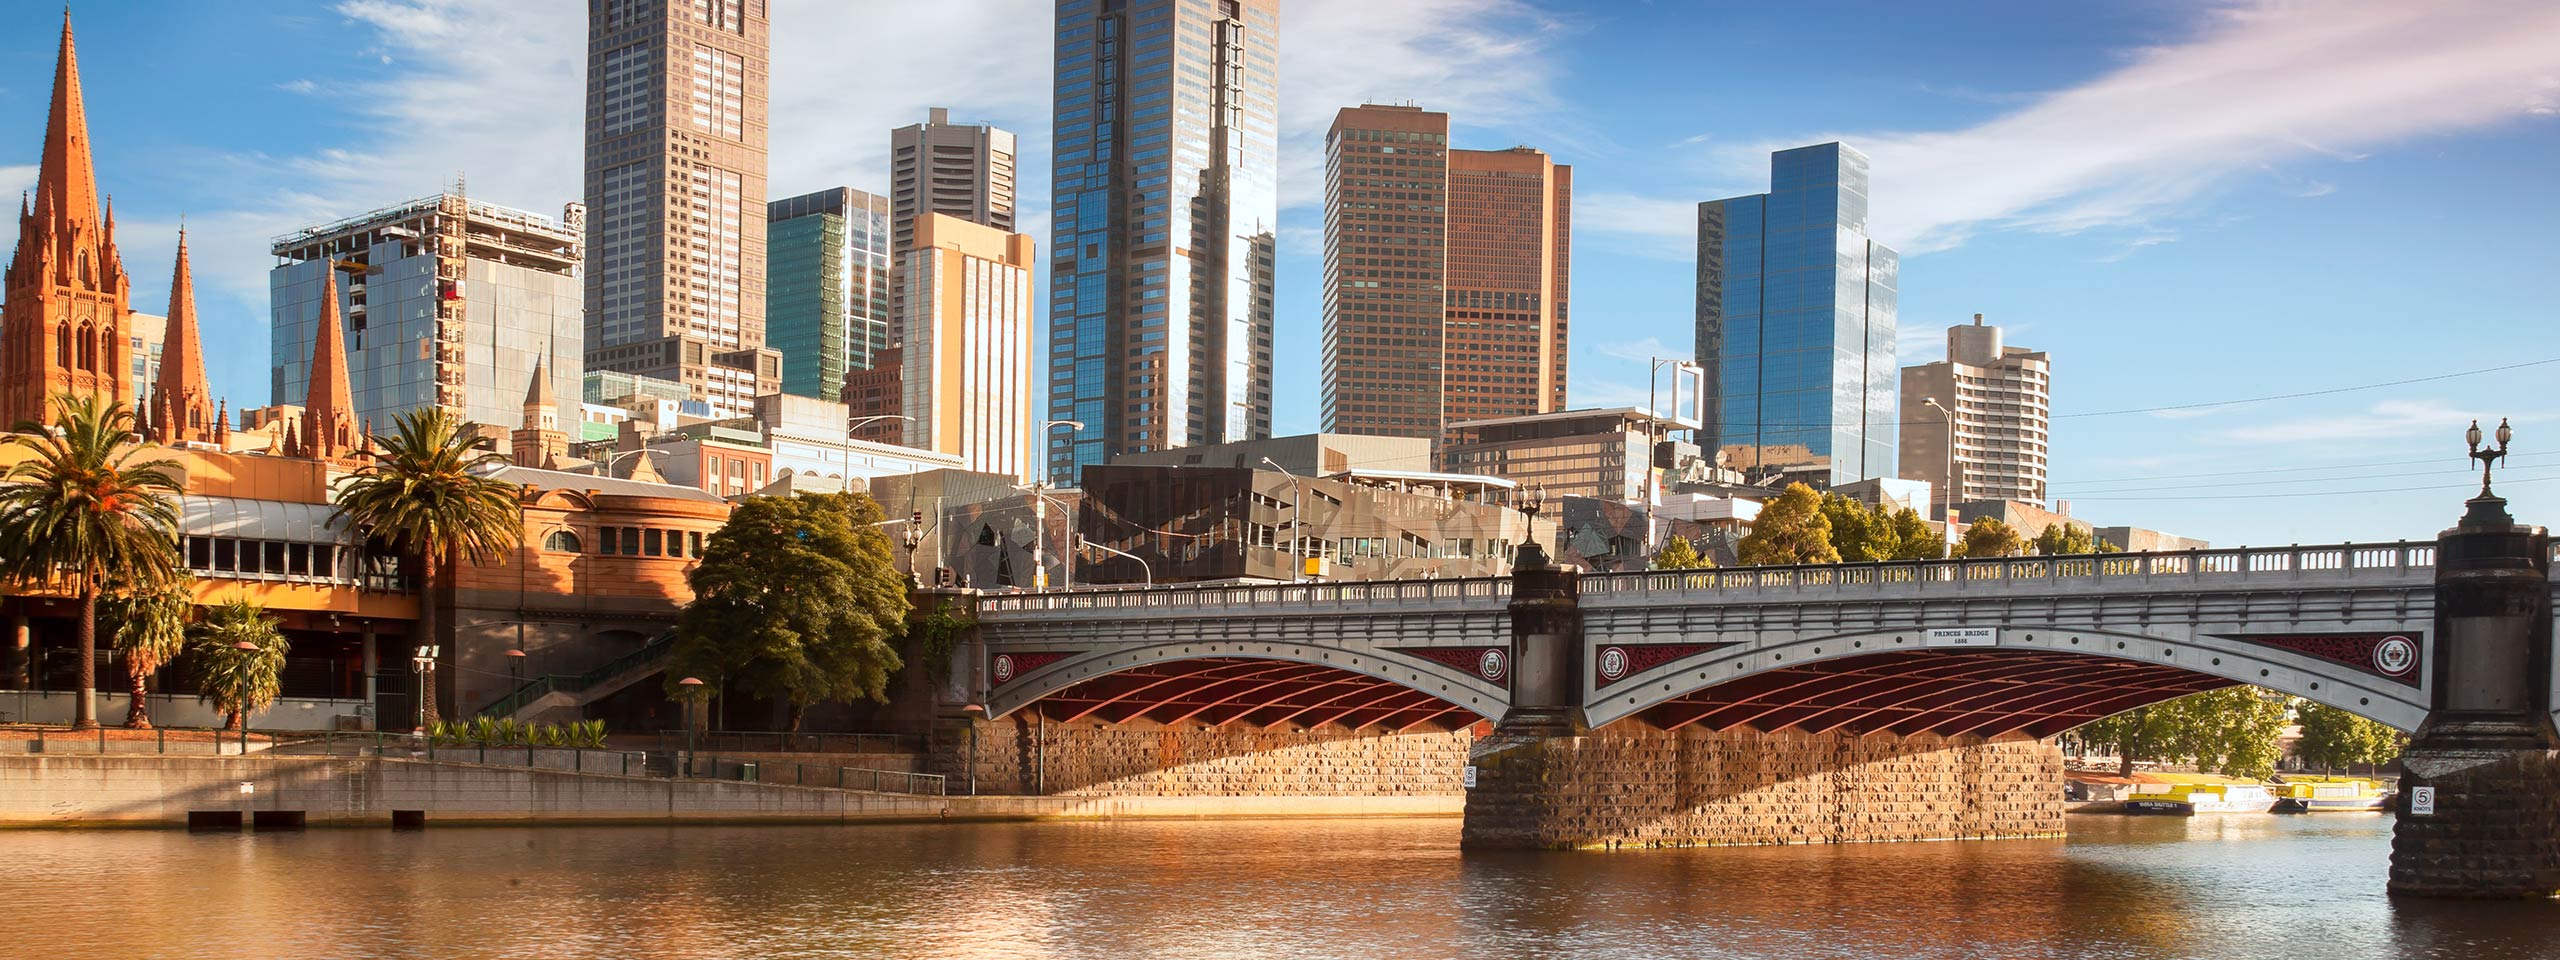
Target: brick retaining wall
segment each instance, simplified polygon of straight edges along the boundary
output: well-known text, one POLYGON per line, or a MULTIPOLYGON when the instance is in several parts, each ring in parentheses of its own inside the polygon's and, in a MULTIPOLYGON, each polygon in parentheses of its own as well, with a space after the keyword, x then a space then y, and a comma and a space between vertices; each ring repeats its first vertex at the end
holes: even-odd
MULTIPOLYGON (((1245 725, 1204 729, 1200 724, 1165 725, 1142 721, 1127 724, 1045 723, 1020 715, 977 723, 976 770, 980 793, 1032 793, 1042 784, 1052 796, 1254 796, 1459 797, 1465 759, 1476 737, 1470 728, 1398 734, 1327 727, 1305 730, 1264 730, 1245 725)), ((934 737, 933 769, 951 776, 955 792, 966 788, 970 724, 953 721, 934 737)))

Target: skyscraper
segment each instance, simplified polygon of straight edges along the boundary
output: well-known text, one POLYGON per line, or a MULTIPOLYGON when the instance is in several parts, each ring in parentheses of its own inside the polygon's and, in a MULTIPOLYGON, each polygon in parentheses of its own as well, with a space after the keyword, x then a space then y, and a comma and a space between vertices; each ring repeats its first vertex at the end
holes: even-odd
POLYGON ((890 230, 891 206, 887 198, 842 186, 768 203, 768 272, 767 325, 768 345, 782 355, 782 392, 832 401, 841 396, 847 371, 871 369, 891 340, 890 293, 894 263, 890 230))
POLYGON ((1701 444, 1714 447, 1726 467, 1757 476, 1783 472, 1835 484, 1895 475, 1897 253, 1867 236, 1868 158, 1837 142, 1773 153, 1771 192, 1702 203, 1699 208, 1696 341, 1707 407, 1701 444))
POLYGON ((1944 505, 1989 500, 2040 502, 2047 496, 2051 384, 2048 354, 2002 344, 2001 327, 1986 325, 1977 313, 1972 324, 1948 328, 1946 360, 1901 368, 1901 406, 1910 420, 1901 427, 1900 477, 1930 482, 1944 505), (1950 429, 1954 438, 1952 455, 1948 447, 1950 429))
POLYGON ((5 277, 5 308, 0 308, 0 347, 5 347, 5 362, 0 362, 0 424, 52 421, 51 399, 64 394, 133 406, 129 280, 120 259, 111 209, 101 210, 69 16, 66 10, 32 208, 23 201, 19 237, 5 277))
MULTIPOLYGON (((948 108, 930 108, 928 121, 893 130, 891 199, 895 252, 904 253, 914 238, 916 218, 923 213, 940 213, 1010 233, 1015 229, 1015 134, 988 124, 951 123, 948 108)), ((892 323, 904 309, 899 293, 892 290, 892 323)))
POLYGON ((765 0, 589 0, 585 177, 589 259, 585 290, 586 366, 681 381, 720 416, 744 416, 756 395, 779 389, 780 360, 765 347, 767 93, 769 26, 765 0))
POLYGON ((501 427, 517 422, 528 381, 537 369, 548 370, 558 395, 578 396, 583 353, 581 241, 573 204, 562 220, 444 192, 286 234, 270 248, 279 264, 271 269, 270 395, 275 403, 302 403, 315 375, 311 366, 326 290, 337 290, 351 415, 386 429, 404 412, 433 406, 476 423, 501 427))
POLYGON ((1033 285, 1034 243, 1030 236, 1002 231, 940 214, 920 215, 914 238, 902 261, 908 292, 907 340, 902 347, 902 411, 908 418, 904 431, 905 445, 959 455, 971 470, 1032 479, 1039 468, 1033 453, 1033 285))
POLYGON ((1081 465, 1098 464, 1115 453, 1267 437, 1271 428, 1271 238, 1276 222, 1278 0, 1060 0, 1056 7, 1055 91, 1048 409, 1052 418, 1086 423, 1072 435, 1063 428, 1041 439, 1053 481, 1072 484, 1081 465))
POLYGON ((1445 440, 1449 423, 1551 412, 1564 408, 1569 278, 1571 168, 1528 146, 1488 152, 1447 148, 1448 116, 1407 106, 1371 105, 1342 109, 1327 139, 1323 411, 1328 431, 1445 440))

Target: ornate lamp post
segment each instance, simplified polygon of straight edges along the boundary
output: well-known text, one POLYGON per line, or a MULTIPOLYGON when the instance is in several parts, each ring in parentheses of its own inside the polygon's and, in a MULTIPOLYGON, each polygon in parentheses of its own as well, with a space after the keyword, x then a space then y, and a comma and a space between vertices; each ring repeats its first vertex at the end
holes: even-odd
POLYGON ((902 543, 909 555, 911 582, 920 589, 924 584, 921 572, 916 566, 916 554, 924 538, 923 519, 920 509, 912 512, 902 536, 902 543))
POLYGON ((1518 549, 1515 564, 1517 568, 1535 569, 1547 566, 1548 557, 1542 543, 1538 539, 1535 524, 1544 504, 1545 495, 1542 483, 1534 481, 1519 490, 1516 500, 1517 509, 1528 518, 1526 537, 1518 549))
POLYGON ((1945 489, 1942 494, 1941 510, 1950 509, 1958 498, 1959 489, 1956 480, 1957 461, 1956 456, 1956 434, 1952 412, 1935 398, 1924 398, 1925 406, 1937 411, 1946 423, 1945 440, 1946 449, 1945 462, 1945 489))
POLYGON ((510 667, 511 680, 515 687, 520 690, 522 686, 522 665, 527 655, 522 649, 509 649, 503 653, 508 659, 510 667))
POLYGON ((2482 449, 2483 434, 2477 420, 2473 420, 2466 432, 2466 440, 2470 450, 2468 457, 2480 462, 2483 473, 2483 487, 2477 499, 2490 499, 2494 496, 2490 489, 2491 467, 2506 456, 2513 432, 2506 418, 2502 418, 2495 432, 2496 448, 2482 449))

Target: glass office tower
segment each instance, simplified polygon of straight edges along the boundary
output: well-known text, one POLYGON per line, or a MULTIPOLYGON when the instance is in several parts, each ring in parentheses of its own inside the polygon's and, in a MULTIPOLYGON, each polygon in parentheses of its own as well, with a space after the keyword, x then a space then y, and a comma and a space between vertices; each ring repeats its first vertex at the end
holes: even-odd
POLYGON ((1049 417, 1084 422, 1081 431, 1060 426, 1040 439, 1051 480, 1072 485, 1083 465, 1100 464, 1113 454, 1267 437, 1270 431, 1272 238, 1276 222, 1277 0, 1059 0, 1056 17, 1049 417))
POLYGON ((863 191, 840 187, 768 202, 766 345, 782 353, 782 392, 832 401, 839 399, 848 370, 870 370, 890 340, 891 247, 889 199, 863 191))
POLYGON ((1725 466, 1759 478, 1778 473, 1835 484, 1895 475, 1897 253, 1867 237, 1869 159, 1841 143, 1829 143, 1773 153, 1771 192, 1702 203, 1699 212, 1696 333, 1698 359, 1705 371, 1706 425, 1700 441, 1717 450, 1725 466))

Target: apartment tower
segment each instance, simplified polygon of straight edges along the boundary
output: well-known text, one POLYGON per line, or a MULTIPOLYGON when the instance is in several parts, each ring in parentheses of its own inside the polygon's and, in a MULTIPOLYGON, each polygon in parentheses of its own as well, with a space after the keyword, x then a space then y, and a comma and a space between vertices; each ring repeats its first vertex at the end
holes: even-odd
POLYGON ((1930 482, 1941 494, 1938 502, 1952 504, 1992 500, 2040 503, 2047 497, 2051 386, 2048 354, 2003 344, 2001 327, 1986 325, 1978 313, 1973 324, 1952 326, 1947 330, 1947 360, 1901 368, 1901 408, 1908 418, 1901 428, 1900 477, 1930 482), (1952 457, 1948 447, 1950 430, 1954 435, 1952 457))
POLYGON ((745 416, 757 395, 780 389, 780 360, 766 345, 766 184, 769 23, 766 0, 589 0, 585 180, 590 265, 585 278, 586 367, 678 380, 720 416, 745 416))
POLYGON ((1276 222, 1278 0, 1058 0, 1056 17, 1048 417, 1082 422, 1081 430, 1062 424, 1040 439, 1052 480, 1073 484, 1080 468, 1122 453, 1267 437, 1270 431, 1273 230, 1276 222))
POLYGON ((841 396, 848 371, 872 369, 891 342, 890 293, 895 262, 890 243, 891 204, 887 197, 840 187, 770 202, 767 207, 767 343, 782 356, 781 392, 832 401, 841 396))
POLYGON ((1563 410, 1568 326, 1571 168, 1530 147, 1485 151, 1449 149, 1447 115, 1407 106, 1371 105, 1342 109, 1328 134, 1324 282, 1324 423, 1331 432, 1445 439, 1449 424, 1563 410))
MULTIPOLYGON (((891 213, 894 251, 903 252, 913 243, 916 218, 923 213, 940 213, 1010 233, 1016 226, 1015 175, 1015 134, 988 124, 952 123, 948 108, 930 108, 928 121, 892 130, 891 213)), ((904 311, 900 292, 892 290, 892 321, 904 311)))
POLYGON ((1002 231, 941 214, 927 213, 918 218, 913 244, 902 260, 908 291, 907 339, 902 348, 902 399, 905 445, 959 455, 969 470, 1034 480, 1038 473, 1033 415, 1034 241, 1027 235, 1002 231))
POLYGON ((1758 479, 1779 473, 1832 485, 1895 475, 1897 253, 1867 236, 1869 161, 1862 153, 1836 142, 1773 153, 1771 192, 1702 203, 1699 208, 1696 310, 1696 356, 1704 371, 1705 426, 1700 432, 1701 446, 1714 448, 1723 465, 1758 479))

